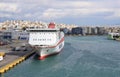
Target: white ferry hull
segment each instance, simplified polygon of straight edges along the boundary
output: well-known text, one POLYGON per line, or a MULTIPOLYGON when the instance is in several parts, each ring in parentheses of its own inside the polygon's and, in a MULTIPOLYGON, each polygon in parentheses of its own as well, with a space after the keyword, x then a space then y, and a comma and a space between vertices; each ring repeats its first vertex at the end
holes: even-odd
POLYGON ((64 44, 64 38, 62 38, 59 43, 55 46, 49 47, 41 47, 37 48, 36 54, 37 53, 39 56, 40 61, 41 60, 47 57, 52 55, 57 54, 60 52, 61 52, 62 48, 63 50, 64 44))
POLYGON ((31 46, 35 47, 36 51, 36 53, 40 56, 39 59, 43 59, 47 57, 48 56, 59 53, 63 48, 64 46, 64 33, 60 30, 59 25, 57 28, 54 23, 51 23, 47 26, 49 27, 38 29, 40 28, 36 29, 29 29, 28 31, 30 32, 29 37, 29 41, 28 42, 31 46))

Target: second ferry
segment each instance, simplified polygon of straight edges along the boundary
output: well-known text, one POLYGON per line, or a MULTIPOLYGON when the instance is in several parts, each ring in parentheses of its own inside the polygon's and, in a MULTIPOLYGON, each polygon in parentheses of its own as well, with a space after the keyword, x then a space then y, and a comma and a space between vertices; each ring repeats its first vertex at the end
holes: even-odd
POLYGON ((36 48, 36 52, 39 56, 39 58, 40 60, 45 58, 51 55, 59 53, 63 48, 64 46, 64 33, 60 30, 61 29, 54 24, 56 23, 51 23, 46 27, 48 28, 40 28, 28 29, 28 30, 30 34, 29 35, 29 39, 28 43, 32 46, 36 48))
POLYGON ((120 33, 108 33, 108 38, 114 40, 120 40, 120 33))

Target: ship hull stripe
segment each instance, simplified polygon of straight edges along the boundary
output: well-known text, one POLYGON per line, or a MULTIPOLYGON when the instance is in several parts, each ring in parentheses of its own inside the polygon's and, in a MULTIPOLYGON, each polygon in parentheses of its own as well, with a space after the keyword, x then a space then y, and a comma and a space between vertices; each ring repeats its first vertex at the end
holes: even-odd
POLYGON ((55 52, 51 54, 49 54, 42 56, 39 57, 39 60, 42 60, 49 56, 55 55, 60 53, 61 52, 63 48, 58 52, 55 52))
POLYGON ((46 48, 54 48, 64 41, 64 37, 54 46, 50 46, 46 48))

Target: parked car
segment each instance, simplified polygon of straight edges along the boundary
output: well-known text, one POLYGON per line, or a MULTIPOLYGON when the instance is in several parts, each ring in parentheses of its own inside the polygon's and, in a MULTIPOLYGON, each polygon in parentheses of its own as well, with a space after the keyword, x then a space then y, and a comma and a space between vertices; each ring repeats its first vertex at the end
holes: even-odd
POLYGON ((18 47, 14 47, 13 46, 12 51, 27 51, 27 47, 25 46, 20 46, 18 47))
POLYGON ((0 41, 0 46, 7 45, 7 42, 0 41))

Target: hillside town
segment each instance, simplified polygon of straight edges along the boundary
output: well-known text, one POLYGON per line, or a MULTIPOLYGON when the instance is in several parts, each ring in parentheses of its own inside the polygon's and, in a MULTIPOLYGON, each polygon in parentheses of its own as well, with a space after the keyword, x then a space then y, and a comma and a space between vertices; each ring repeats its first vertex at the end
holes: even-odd
MULTIPOLYGON (((78 25, 70 24, 72 25, 66 24, 55 24, 58 26, 64 31, 64 33, 69 35, 70 34, 88 35, 103 35, 107 34, 111 32, 116 33, 120 33, 120 25, 115 25, 111 26, 110 24, 110 26, 108 25, 104 26, 106 25, 100 26, 98 25, 94 26, 88 25, 84 25, 80 26, 82 25, 78 25)), ((39 28, 43 28, 47 26, 48 24, 49 23, 38 21, 33 21, 35 22, 31 21, 16 20, 7 21, 9 20, 2 22, 0 24, 0 31, 11 31, 9 30, 13 31, 14 30, 20 32, 19 34, 23 34, 23 31, 27 30, 25 29, 27 28, 34 27, 39 28)))

